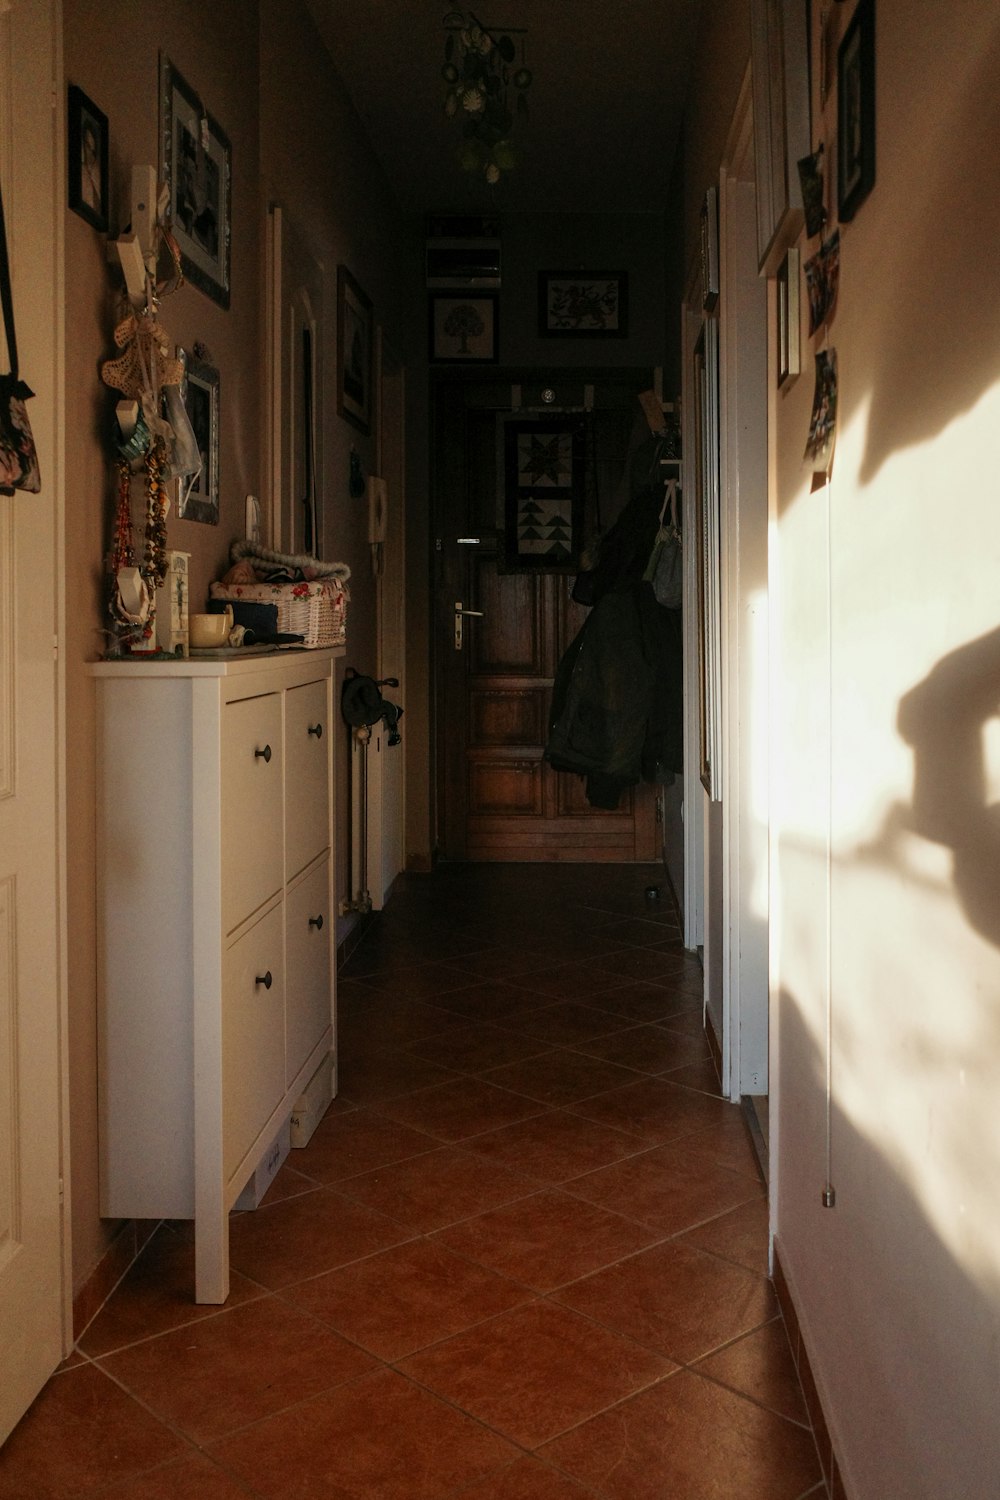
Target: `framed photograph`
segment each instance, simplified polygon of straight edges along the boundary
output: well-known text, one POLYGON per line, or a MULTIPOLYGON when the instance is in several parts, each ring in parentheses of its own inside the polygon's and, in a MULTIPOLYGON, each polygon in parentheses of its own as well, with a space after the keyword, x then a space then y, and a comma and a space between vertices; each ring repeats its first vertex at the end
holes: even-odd
POLYGON ((337 412, 364 434, 370 433, 372 418, 373 323, 372 302, 346 267, 338 265, 337 358, 337 412))
POLYGON ((160 58, 160 176, 170 192, 168 213, 181 253, 184 277, 226 309, 230 302, 231 196, 231 149, 229 139, 190 86, 162 54, 160 58))
POLYGON ((183 486, 177 513, 186 520, 215 524, 219 523, 219 415, 220 383, 218 370, 204 362, 184 356, 185 375, 182 387, 182 395, 201 458, 201 470, 188 485, 183 486))
POLYGON ((860 0, 838 50, 837 90, 838 96, 837 152, 838 166, 838 212, 841 222, 850 222, 874 185, 875 177, 875 0, 860 0))
POLYGON ((777 280, 777 382, 779 389, 799 375, 801 367, 800 347, 800 252, 794 247, 788 250, 778 271, 777 280))
POLYGON ((503 418, 504 572, 574 572, 578 569, 584 502, 584 449, 585 427, 578 417, 554 416, 546 418, 503 418))
POLYGON ((498 327, 499 299, 494 293, 433 292, 429 298, 429 357, 432 362, 471 363, 497 362, 499 350, 498 327))
POLYGON ((761 275, 775 276, 787 247, 794 242, 804 221, 797 165, 810 151, 810 130, 808 40, 804 0, 751 0, 751 50, 757 203, 758 264, 761 275))
POLYGON ((541 271, 539 275, 538 293, 539 311, 539 336, 546 337, 623 338, 627 336, 627 274, 623 271, 541 271))
POLYGON ((108 118, 78 87, 71 85, 68 90, 68 206, 103 234, 108 232, 108 118))

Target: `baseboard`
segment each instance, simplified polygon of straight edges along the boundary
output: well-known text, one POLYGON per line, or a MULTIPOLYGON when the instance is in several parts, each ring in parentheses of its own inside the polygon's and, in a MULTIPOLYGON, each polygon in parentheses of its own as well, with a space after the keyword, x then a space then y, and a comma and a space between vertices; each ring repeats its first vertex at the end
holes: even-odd
POLYGON ((128 1220, 123 1222, 104 1254, 73 1298, 73 1339, 76 1343, 107 1301, 147 1244, 161 1221, 151 1220, 128 1220))
POLYGON ((809 1415, 825 1480, 831 1500, 848 1500, 848 1494, 834 1450, 828 1425, 800 1329, 799 1319, 786 1275, 782 1266, 779 1246, 776 1239, 773 1249, 773 1282, 783 1317, 790 1347, 809 1415))

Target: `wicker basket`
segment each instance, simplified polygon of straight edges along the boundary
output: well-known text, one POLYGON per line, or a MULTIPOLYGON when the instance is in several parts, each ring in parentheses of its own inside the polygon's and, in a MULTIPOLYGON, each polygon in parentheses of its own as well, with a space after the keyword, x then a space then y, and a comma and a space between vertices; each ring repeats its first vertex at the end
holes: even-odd
POLYGON ((276 584, 232 584, 212 583, 209 596, 214 600, 231 603, 239 602, 273 604, 277 606, 277 626, 279 633, 302 635, 304 647, 311 648, 338 646, 346 643, 346 614, 349 592, 342 584, 329 580, 276 584))

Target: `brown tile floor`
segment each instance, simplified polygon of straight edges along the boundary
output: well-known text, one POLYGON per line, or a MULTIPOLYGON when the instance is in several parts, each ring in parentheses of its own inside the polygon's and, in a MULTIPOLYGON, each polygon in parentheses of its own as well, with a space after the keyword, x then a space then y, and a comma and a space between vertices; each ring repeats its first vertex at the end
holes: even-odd
POLYGON ((433 877, 414 879, 393 900, 346 966, 340 988, 341 1094, 306 1149, 293 1152, 258 1211, 233 1217, 233 1290, 225 1309, 192 1304, 192 1238, 187 1225, 164 1225, 0 1453, 0 1500, 797 1500, 826 1494, 804 1405, 766 1269, 766 1197, 739 1110, 719 1098, 699 1015, 700 972, 683 950, 664 884, 655 867, 446 866, 433 877), (664 895, 651 906, 644 887, 664 885, 664 895))

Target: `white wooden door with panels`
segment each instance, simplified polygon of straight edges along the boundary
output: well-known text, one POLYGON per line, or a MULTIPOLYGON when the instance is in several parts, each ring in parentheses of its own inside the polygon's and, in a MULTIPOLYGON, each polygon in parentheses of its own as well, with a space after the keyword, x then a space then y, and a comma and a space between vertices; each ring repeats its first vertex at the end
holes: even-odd
MULTIPOLYGON (((399 357, 378 328, 376 349, 377 477, 369 482, 369 540, 376 591, 376 677, 398 679, 398 687, 385 687, 384 694, 392 703, 405 707, 405 565, 404 542, 405 406, 405 369, 399 357)), ((385 724, 374 725, 368 750, 367 819, 367 887, 374 909, 382 908, 404 864, 406 719, 401 724, 402 743, 390 745, 385 724)))
POLYGON ((58 6, 43 0, 17 0, 0 8, 0 167, 8 230, 20 372, 37 395, 27 406, 41 461, 42 493, 0 496, 0 1214, 0 1444, 7 1436, 68 1349, 71 1337, 66 1211, 61 1188, 69 1172, 63 1149, 64 1005, 60 957, 64 950, 59 892, 62 838, 58 790, 62 770, 58 751, 61 692, 62 523, 59 403, 62 362, 62 150, 64 119, 58 6))
POLYGON ((323 555, 322 470, 323 454, 321 413, 323 409, 323 349, 328 341, 323 320, 323 268, 314 260, 280 206, 273 205, 270 216, 269 267, 269 314, 272 363, 272 429, 271 434, 272 546, 283 553, 323 555))

